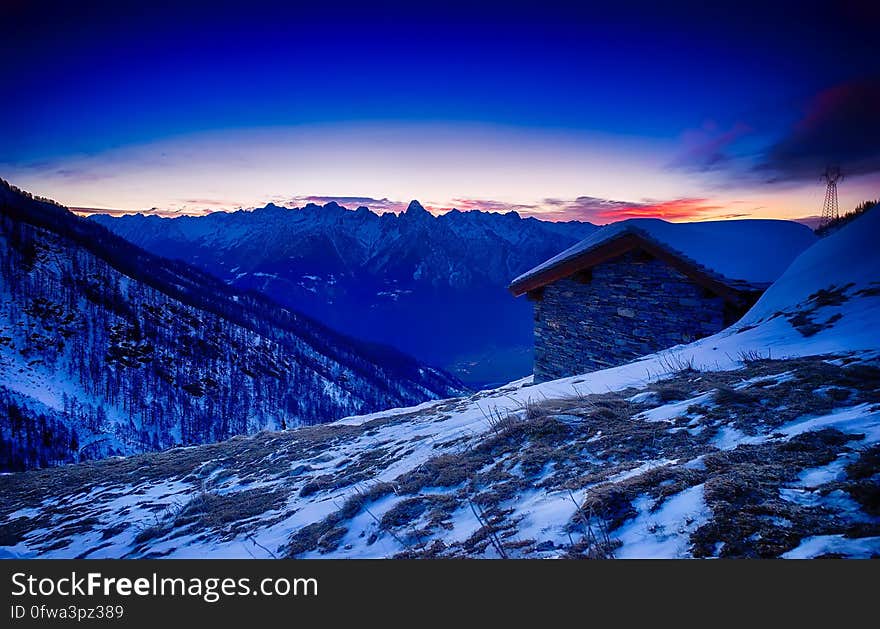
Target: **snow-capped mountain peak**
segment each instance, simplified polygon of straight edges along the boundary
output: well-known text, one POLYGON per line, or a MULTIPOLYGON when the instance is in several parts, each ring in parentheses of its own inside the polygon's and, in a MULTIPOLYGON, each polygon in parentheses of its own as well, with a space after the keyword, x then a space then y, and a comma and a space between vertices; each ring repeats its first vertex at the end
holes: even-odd
POLYGON ((418 200, 411 200, 403 214, 406 218, 433 218, 433 216, 422 206, 418 200))

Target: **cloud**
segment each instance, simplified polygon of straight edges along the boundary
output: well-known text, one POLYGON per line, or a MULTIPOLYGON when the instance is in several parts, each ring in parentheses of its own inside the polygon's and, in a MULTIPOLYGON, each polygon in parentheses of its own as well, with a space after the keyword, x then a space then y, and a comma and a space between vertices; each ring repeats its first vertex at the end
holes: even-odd
POLYGON ((600 218, 608 220, 622 220, 626 218, 661 218, 667 220, 694 220, 705 218, 706 214, 725 209, 724 206, 714 205, 706 198, 682 198, 663 201, 652 201, 644 203, 634 204, 629 207, 610 209, 600 214, 600 218))
POLYGON ((710 217, 706 217, 714 220, 726 220, 743 218, 747 218, 753 215, 746 213, 730 213, 728 214, 714 215, 710 217))
MULTIPOLYGON (((49 179, 60 180, 70 184, 91 183, 111 179, 113 175, 97 171, 92 168, 60 159, 46 159, 24 163, 17 167, 19 171, 29 176, 38 176, 42 179, 49 179)), ((16 168, 13 164, 4 164, 4 167, 16 168)))
MULTIPOLYGON (((601 224, 634 218, 660 218, 668 220, 701 220, 707 218, 721 218, 722 216, 709 216, 714 213, 725 208, 704 198, 684 198, 668 200, 646 200, 639 202, 617 200, 588 196, 581 196, 574 199, 568 200, 553 198, 544 199, 542 203, 543 209, 537 210, 529 215, 546 220, 556 221, 579 220, 601 224)), ((723 217, 735 216, 728 214, 723 217)))
POLYGON ((80 182, 95 182, 105 180, 109 178, 109 176, 104 174, 88 171, 84 169, 72 167, 67 167, 63 168, 59 168, 54 170, 52 174, 64 179, 80 182))
POLYGON ((182 202, 187 205, 191 205, 214 206, 227 208, 230 207, 240 207, 243 205, 241 202, 228 200, 204 198, 194 198, 192 199, 183 199, 182 202))
POLYGON ((405 210, 409 201, 394 201, 387 198, 378 199, 364 196, 344 196, 308 195, 306 196, 296 196, 291 198, 288 202, 296 206, 301 206, 311 203, 322 205, 332 202, 335 202, 349 209, 355 209, 361 206, 365 206, 377 213, 394 212, 401 212, 405 210))
MULTIPOLYGON (((146 215, 154 215, 166 217, 175 217, 184 213, 180 210, 170 210, 158 208, 151 208, 147 210, 130 210, 103 208, 94 208, 69 206, 70 211, 81 216, 88 216, 96 214, 104 214, 117 217, 127 215, 140 213, 146 215)), ((188 211, 187 214, 192 214, 188 211)))
POLYGON ((590 196, 580 196, 574 199, 569 200, 554 198, 545 198, 542 202, 542 206, 551 208, 550 210, 541 212, 539 218, 544 218, 548 220, 584 220, 592 222, 608 222, 604 219, 608 216, 639 204, 630 202, 590 196))
POLYGON ((689 130, 684 133, 682 138, 683 148, 679 155, 674 158, 671 165, 675 167, 703 172, 727 167, 733 158, 730 152, 731 147, 739 140, 753 131, 750 126, 742 122, 737 122, 730 128, 726 130, 719 129, 715 123, 707 122, 702 128, 689 130))
POLYGON ((452 200, 452 207, 463 211, 472 210, 477 210, 495 212, 524 211, 533 210, 540 207, 534 204, 524 204, 488 199, 456 198, 452 200))
POLYGON ((880 106, 880 77, 841 84, 821 92, 811 100, 804 115, 786 135, 768 148, 757 168, 770 182, 816 180, 828 164, 838 164, 846 175, 859 175, 880 171, 880 116, 877 111, 880 106))

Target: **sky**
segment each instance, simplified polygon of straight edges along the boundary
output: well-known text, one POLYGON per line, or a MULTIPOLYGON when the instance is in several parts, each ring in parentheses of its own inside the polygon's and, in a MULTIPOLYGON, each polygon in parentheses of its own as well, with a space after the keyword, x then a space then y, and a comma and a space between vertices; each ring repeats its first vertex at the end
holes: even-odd
POLYGON ((365 205, 377 211, 400 211, 413 198, 437 214, 452 208, 510 211, 552 220, 588 220, 601 224, 640 215, 685 221, 745 217, 802 218, 819 214, 825 190, 819 178, 826 165, 838 164, 846 175, 839 188, 842 209, 880 196, 880 52, 876 32, 880 11, 862 2, 692 6, 621 3, 465 3, 297 3, 148 3, 147 7, 5 0, 1 9, 0 176, 22 188, 76 208, 197 214, 274 204, 292 206, 335 200, 350 208, 365 205))

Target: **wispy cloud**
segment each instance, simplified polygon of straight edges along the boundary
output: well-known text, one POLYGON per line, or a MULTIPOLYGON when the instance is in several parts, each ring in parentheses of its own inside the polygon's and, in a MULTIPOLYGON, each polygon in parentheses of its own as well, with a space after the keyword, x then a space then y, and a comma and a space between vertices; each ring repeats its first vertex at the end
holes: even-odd
POLYGON ((755 114, 755 120, 739 121, 725 127, 708 121, 702 127, 685 131, 682 135, 679 150, 667 166, 672 170, 698 172, 717 189, 767 189, 767 183, 779 189, 788 188, 792 189, 817 183, 820 175, 828 165, 837 165, 849 176, 880 175, 880 117, 876 114, 880 99, 880 75, 869 78, 838 84, 817 93, 802 102, 798 111, 788 102, 784 108, 791 123, 772 129, 755 114))
POLYGON ((580 196, 573 199, 545 198, 541 203, 541 209, 533 215, 546 220, 578 220, 594 222, 609 222, 609 220, 623 220, 621 219, 607 219, 637 204, 636 203, 591 196, 580 196))
POLYGON ((717 215, 719 211, 723 211, 727 208, 704 198, 685 198, 666 200, 645 200, 637 202, 609 199, 587 196, 583 196, 569 200, 553 198, 544 199, 539 209, 530 214, 538 218, 555 221, 578 220, 603 224, 633 218, 660 218, 668 220, 700 220, 730 216, 730 214, 717 215))
MULTIPOLYGON (((28 175, 38 176, 43 179, 53 179, 61 181, 68 185, 88 184, 111 179, 112 175, 108 172, 103 172, 88 165, 83 165, 60 159, 47 159, 23 163, 17 168, 22 172, 28 175)), ((2 164, 7 167, 15 165, 2 164)))
POLYGON ((688 130, 683 135, 681 152, 673 159, 671 166, 702 172, 728 167, 734 158, 730 151, 738 141, 753 132, 752 127, 743 122, 738 122, 726 130, 711 121, 704 124, 701 128, 688 130))
POLYGON ((205 206, 229 208, 230 207, 241 207, 242 205, 241 201, 207 198, 196 198, 192 199, 186 199, 182 200, 182 203, 188 206, 205 206))
POLYGON ((394 212, 401 212, 405 210, 409 201, 397 201, 386 198, 379 199, 365 196, 344 196, 322 195, 307 195, 305 196, 296 196, 289 199, 288 203, 294 206, 300 207, 310 203, 322 205, 332 202, 335 202, 342 206, 352 209, 362 206, 367 207, 377 213, 394 212))
POLYGON ((108 179, 110 175, 73 167, 56 168, 52 173, 56 176, 63 179, 86 183, 96 182, 108 179))
POLYGON ((88 216, 96 214, 104 214, 112 216, 121 216, 139 213, 147 215, 154 215, 166 217, 170 217, 179 216, 183 214, 193 214, 179 210, 171 209, 151 208, 147 210, 130 210, 105 208, 76 207, 72 206, 68 208, 77 215, 84 216, 88 216))
POLYGON ((452 209, 457 209, 463 211, 477 210, 481 211, 498 212, 505 212, 514 211, 522 213, 528 213, 541 207, 536 204, 513 203, 504 201, 490 199, 454 198, 448 207, 443 205, 437 206, 431 206, 438 211, 448 211, 452 209))
POLYGON ((709 214, 725 210, 724 206, 715 204, 708 199, 702 198, 683 198, 663 201, 651 201, 632 205, 628 207, 607 210, 599 215, 600 219, 613 220, 621 220, 625 218, 659 218, 669 220, 696 220, 704 218, 709 214))

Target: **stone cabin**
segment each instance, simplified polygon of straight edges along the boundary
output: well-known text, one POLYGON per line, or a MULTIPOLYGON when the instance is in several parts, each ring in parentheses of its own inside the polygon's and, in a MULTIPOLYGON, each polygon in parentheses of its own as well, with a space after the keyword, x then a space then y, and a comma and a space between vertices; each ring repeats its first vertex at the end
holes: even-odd
POLYGON ((658 219, 632 219, 600 228, 581 242, 516 278, 509 287, 514 296, 525 295, 534 302, 534 382, 541 382, 623 364, 641 356, 719 332, 739 319, 798 254, 815 241, 815 235, 805 226, 789 221, 749 220, 672 224, 658 219))

